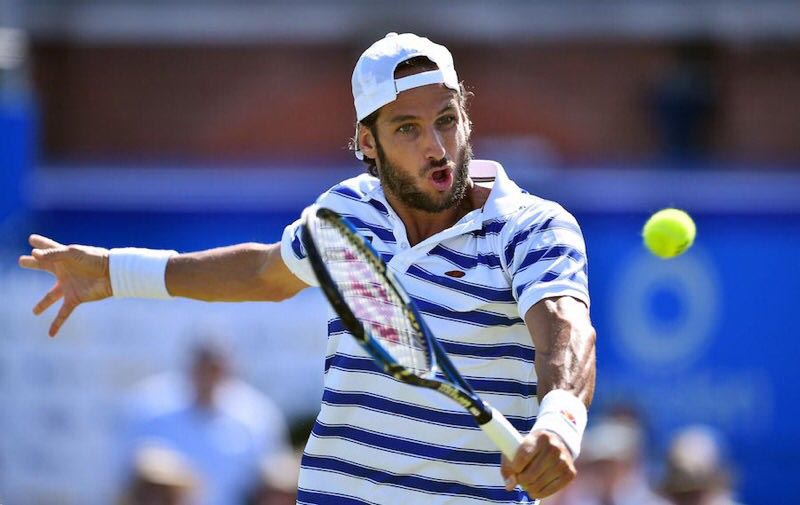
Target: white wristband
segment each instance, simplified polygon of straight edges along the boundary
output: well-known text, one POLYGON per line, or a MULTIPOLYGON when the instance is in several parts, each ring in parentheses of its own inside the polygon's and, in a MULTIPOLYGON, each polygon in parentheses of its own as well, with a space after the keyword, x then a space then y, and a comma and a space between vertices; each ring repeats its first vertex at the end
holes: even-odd
POLYGON ((166 299, 173 298, 166 289, 165 275, 167 263, 170 257, 179 254, 175 250, 157 250, 138 248, 116 248, 109 251, 109 273, 113 296, 124 298, 133 297, 137 298, 166 299))
POLYGON ((570 392, 558 388, 547 393, 540 404, 536 421, 531 430, 545 430, 557 434, 563 441, 572 454, 573 458, 577 458, 580 452, 581 442, 587 422, 587 410, 583 402, 570 392))

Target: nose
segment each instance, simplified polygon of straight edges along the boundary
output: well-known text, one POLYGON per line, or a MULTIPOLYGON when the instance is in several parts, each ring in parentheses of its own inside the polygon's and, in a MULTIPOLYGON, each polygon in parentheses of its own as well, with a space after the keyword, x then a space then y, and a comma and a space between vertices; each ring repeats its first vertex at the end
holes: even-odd
POLYGON ((426 133, 424 140, 425 144, 425 155, 426 159, 435 161, 442 160, 446 155, 446 151, 441 132, 434 128, 430 128, 426 133))

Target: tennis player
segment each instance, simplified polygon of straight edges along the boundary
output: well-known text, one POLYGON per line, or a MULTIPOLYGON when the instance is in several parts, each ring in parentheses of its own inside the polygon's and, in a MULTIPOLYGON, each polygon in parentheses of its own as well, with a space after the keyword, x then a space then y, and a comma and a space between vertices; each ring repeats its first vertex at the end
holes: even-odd
MULTIPOLYGON (((369 239, 416 302, 430 328, 477 393, 505 415, 526 436, 513 460, 505 460, 465 411, 436 392, 403 384, 380 371, 335 317, 330 321, 322 406, 304 454, 298 492, 298 503, 368 504, 529 503, 557 492, 572 480, 595 384, 595 333, 590 321, 586 251, 577 221, 559 205, 526 193, 510 180, 499 163, 472 159, 466 92, 458 80, 449 50, 415 34, 389 34, 369 47, 357 61, 352 81, 357 123, 353 146, 368 172, 338 184, 320 196, 316 203, 343 214, 369 239)), ((40 235, 31 235, 32 254, 20 257, 20 266, 52 272, 58 282, 33 308, 36 315, 64 299, 49 332, 53 337, 79 304, 111 297, 186 298, 208 301, 280 301, 316 283, 300 241, 300 220, 286 227, 281 243, 267 245, 251 243, 191 253, 131 248, 110 249, 77 245, 65 246, 40 235)))

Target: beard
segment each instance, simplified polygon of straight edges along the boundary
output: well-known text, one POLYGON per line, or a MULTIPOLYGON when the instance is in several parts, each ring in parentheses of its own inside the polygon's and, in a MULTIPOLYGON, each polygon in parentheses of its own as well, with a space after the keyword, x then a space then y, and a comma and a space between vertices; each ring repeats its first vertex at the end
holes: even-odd
MULTIPOLYGON (((404 173, 389 161, 380 143, 376 141, 376 148, 380 165, 379 178, 383 187, 394 195, 407 207, 429 213, 436 213, 453 208, 462 202, 466 194, 468 183, 468 167, 473 155, 471 144, 467 141, 458 154, 453 173, 453 185, 448 193, 431 195, 423 191, 417 184, 414 177, 404 173)), ((448 162, 447 157, 435 162, 429 162, 427 166, 420 171, 420 175, 424 176, 429 170, 446 166, 448 162)))

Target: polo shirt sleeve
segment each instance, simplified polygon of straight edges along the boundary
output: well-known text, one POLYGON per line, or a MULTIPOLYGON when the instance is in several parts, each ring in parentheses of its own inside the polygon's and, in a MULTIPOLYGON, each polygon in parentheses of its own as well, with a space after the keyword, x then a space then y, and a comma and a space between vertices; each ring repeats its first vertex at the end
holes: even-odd
POLYGON ((315 203, 305 208, 302 213, 300 218, 287 226, 284 230, 281 241, 281 256, 288 269, 297 277, 310 286, 318 287, 319 283, 316 278, 301 239, 303 222, 307 213, 316 211, 319 206, 327 207, 340 212, 344 211, 342 202, 336 191, 342 185, 337 185, 320 195, 315 203))
POLYGON ((290 224, 284 229, 281 241, 281 258, 291 272, 302 281, 311 286, 320 286, 314 274, 301 240, 302 223, 307 212, 311 211, 316 206, 309 206, 303 212, 300 218, 290 224))
POLYGON ((504 230, 502 260, 512 281, 512 288, 520 314, 523 318, 530 308, 542 299, 563 296, 571 296, 590 306, 588 287, 588 267, 585 244, 581 230, 576 220, 572 215, 557 204, 551 204, 523 209, 504 230))

